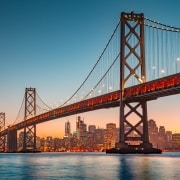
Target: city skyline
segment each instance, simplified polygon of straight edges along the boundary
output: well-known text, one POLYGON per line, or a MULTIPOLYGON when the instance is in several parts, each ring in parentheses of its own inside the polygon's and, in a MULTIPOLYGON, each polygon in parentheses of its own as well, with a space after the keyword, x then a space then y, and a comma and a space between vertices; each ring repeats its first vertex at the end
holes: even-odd
MULTIPOLYGON (((114 148, 116 143, 119 142, 119 128, 117 128, 116 124, 111 122, 107 123, 105 128, 99 128, 92 124, 88 126, 85 121, 82 117, 78 116, 76 120, 76 131, 71 132, 71 125, 69 121, 65 121, 65 135, 62 137, 53 137, 49 135, 45 137, 36 137, 37 149, 44 152, 82 152, 91 151, 89 152, 97 151, 102 151, 106 149, 114 148)), ((155 120, 150 119, 148 122, 149 140, 152 144, 154 148, 159 148, 164 151, 180 151, 180 133, 172 133, 172 131, 167 131, 167 129, 162 125, 158 127, 155 120)), ((18 140, 18 148, 20 151, 23 146, 24 133, 23 131, 19 133, 18 140)), ((133 145, 139 144, 139 141, 132 141, 130 140, 125 143, 133 145)), ((138 137, 138 134, 135 132, 131 132, 131 137, 138 137)), ((125 127, 125 132, 129 132, 129 127, 127 124, 125 127)), ((141 126, 138 129, 141 133, 143 128, 141 126)))
MULTIPOLYGON (((70 123, 71 131, 72 135, 75 131, 76 133, 76 125, 77 119, 79 115, 73 117, 75 118, 73 122, 73 120, 69 121, 69 119, 64 120, 64 127, 60 129, 62 130, 58 135, 60 136, 58 136, 54 133, 53 132, 52 137, 55 138, 61 138, 65 136, 65 125, 68 121, 70 123)), ((116 127, 119 128, 119 125, 114 121, 105 121, 107 122, 102 125, 104 126, 98 126, 96 122, 97 122, 97 119, 94 120, 94 124, 92 123, 91 123, 92 121, 87 123, 86 121, 86 119, 85 118, 80 116, 84 122, 86 124, 87 124, 87 129, 88 127, 88 126, 95 125, 98 130, 98 128, 101 129, 105 129, 107 124, 109 123, 113 123, 116 124, 116 127)), ((155 121, 158 128, 161 126, 164 126, 167 132, 168 131, 172 131, 172 133, 180 133, 180 131, 174 131, 168 127, 167 128, 164 124, 160 124, 154 119, 148 119, 149 122, 149 120, 153 120, 155 121)), ((36 133, 40 136, 38 137, 42 137, 51 136, 51 134, 48 134, 48 132, 46 133, 38 133, 38 132, 36 133)))
MULTIPOLYGON (((108 121, 110 122, 105 122, 107 123, 103 125, 105 126, 100 127, 95 124, 97 123, 93 124, 94 123, 87 123, 85 118, 80 116, 76 116, 76 120, 75 118, 74 122, 67 120, 64 123, 64 131, 62 133, 63 135, 59 137, 55 136, 53 136, 51 137, 56 138, 64 138, 62 137, 66 136, 66 131, 65 133, 66 129, 65 131, 66 127, 66 126, 67 121, 70 125, 70 129, 69 133, 74 134, 72 133, 76 133, 76 124, 78 120, 78 117, 80 117, 84 122, 87 126, 87 130, 89 126, 93 125, 93 126, 95 125, 96 129, 105 129, 107 125, 108 124, 112 123, 116 125, 116 128, 120 128, 117 126, 119 125, 114 122, 108 121), (73 126, 73 130, 72 128, 73 126)), ((158 128, 158 130, 161 126, 165 128, 166 131, 172 131, 172 133, 180 133, 180 132, 178 132, 174 131, 174 132, 170 129, 166 127, 162 124, 157 124, 156 120, 152 119, 148 119, 148 123, 151 120, 155 121, 156 124, 158 128)), ((49 133, 49 135, 45 136, 44 135, 42 136, 42 135, 38 137, 44 138, 43 137, 51 136, 49 133)), ((96 119, 95 121, 97 121, 96 119)))
MULTIPOLYGON (((0 42, 1 52, 0 56, 2 68, 0 72, 1 87, 0 102, 0 112, 5 112, 7 123, 12 124, 15 120, 23 98, 26 87, 32 87, 36 88, 39 95, 47 104, 55 106, 71 96, 87 75, 97 60, 118 21, 122 11, 129 12, 133 10, 138 13, 144 13, 146 16, 169 25, 180 27, 179 16, 178 1, 166 1, 162 3, 154 0, 150 2, 142 2, 139 0, 133 2, 129 0, 123 2, 106 0, 78 1, 75 2, 71 0, 63 1, 26 1, 18 0, 16 1, 8 0, 0 2, 0 20, 2 28, 0 30, 1 41, 0 42), (157 7, 162 7, 160 12, 157 7)), ((157 119, 158 125, 163 123, 168 127, 174 132, 180 132, 179 106, 180 94, 168 97, 161 98, 148 103, 148 119, 157 119)), ((89 124, 95 121, 98 126, 104 127, 109 118, 119 126, 119 112, 118 108, 91 112, 82 114, 89 124), (98 116, 98 120, 94 119, 98 116)), ((55 120, 44 123, 37 126, 37 134, 45 135, 50 132, 59 135, 63 130, 63 125, 66 120, 73 121, 76 116, 69 117, 55 120)))

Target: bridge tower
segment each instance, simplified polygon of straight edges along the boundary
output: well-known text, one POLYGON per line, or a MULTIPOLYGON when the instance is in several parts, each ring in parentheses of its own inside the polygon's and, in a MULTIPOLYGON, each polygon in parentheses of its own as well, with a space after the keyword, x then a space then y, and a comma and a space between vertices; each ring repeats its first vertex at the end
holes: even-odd
MULTIPOLYGON (((24 117, 24 121, 25 123, 27 119, 36 115, 36 89, 34 88, 26 88, 25 93, 25 108, 24 117)), ((30 126, 26 125, 26 122, 24 125, 24 133, 23 146, 23 150, 24 152, 29 151, 36 151, 36 125, 34 124, 30 126)))
MULTIPOLYGON (((5 128, 5 113, 1 112, 0 115, 0 132, 4 130, 5 128)), ((4 152, 5 151, 5 147, 6 143, 5 145, 6 141, 6 136, 0 136, 0 152, 4 152)))
POLYGON ((121 15, 121 40, 120 53, 121 51, 120 58, 120 137, 120 141, 118 145, 118 149, 124 149, 128 152, 134 149, 152 149, 152 145, 149 141, 148 127, 147 110, 147 101, 144 99, 135 100, 129 101, 123 98, 124 89, 126 88, 129 81, 136 82, 136 84, 142 83, 146 82, 145 57, 144 34, 144 14, 126 13, 123 12, 121 15), (135 144, 138 140, 139 144, 135 144))

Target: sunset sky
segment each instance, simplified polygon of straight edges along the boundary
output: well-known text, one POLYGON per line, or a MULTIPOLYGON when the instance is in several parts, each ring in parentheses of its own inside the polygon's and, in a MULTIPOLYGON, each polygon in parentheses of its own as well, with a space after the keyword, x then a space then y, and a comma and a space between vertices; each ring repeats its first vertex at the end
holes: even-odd
MULTIPOLYGON (((12 124, 16 118, 21 105, 26 86, 36 88, 38 94, 44 102, 49 105, 55 105, 60 104, 61 100, 71 96, 84 80, 96 62, 100 55, 119 20, 121 12, 131 12, 132 10, 136 13, 143 13, 147 17, 165 24, 180 27, 180 0, 165 0, 161 1, 153 0, 0 0, 0 68, 0 112, 6 112, 6 120, 8 124, 12 124)), ((159 99, 148 103, 148 119, 154 119, 158 126, 164 125, 167 130, 180 133, 180 95, 176 95, 159 99)), ((105 128, 106 123, 113 122, 119 126, 119 108, 110 109, 80 114, 84 119, 87 124, 94 124, 101 128, 105 128)), ((37 126, 37 135, 42 136, 51 135, 55 137, 62 137, 64 134, 64 124, 68 119, 72 125, 72 130, 75 130, 76 115, 72 116, 47 122, 37 126)))

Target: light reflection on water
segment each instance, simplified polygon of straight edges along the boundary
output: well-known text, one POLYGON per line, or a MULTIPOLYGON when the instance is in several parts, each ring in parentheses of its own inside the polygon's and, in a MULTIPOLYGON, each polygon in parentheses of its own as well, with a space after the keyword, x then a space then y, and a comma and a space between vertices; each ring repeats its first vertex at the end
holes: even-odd
POLYGON ((83 179, 94 180, 99 179, 106 180, 114 180, 118 179, 127 180, 167 180, 180 180, 180 153, 166 153, 155 155, 124 155, 116 154, 94 153, 46 153, 24 154, 6 154, 2 153, 0 156, 0 180, 7 179, 14 179, 18 180, 29 179, 38 179, 36 180, 53 179, 55 180, 60 179, 83 179))

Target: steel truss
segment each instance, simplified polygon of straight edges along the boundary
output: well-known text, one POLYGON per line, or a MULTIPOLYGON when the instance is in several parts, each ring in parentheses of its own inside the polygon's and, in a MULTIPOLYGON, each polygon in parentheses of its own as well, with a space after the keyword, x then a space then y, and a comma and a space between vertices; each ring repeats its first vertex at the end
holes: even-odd
MULTIPOLYGON (((5 128, 5 113, 1 112, 0 115, 0 132, 4 130, 5 128)), ((5 150, 6 136, 4 135, 5 136, 0 136, 0 152, 4 152, 5 150)))
MULTIPOLYGON (((36 116, 36 89, 34 88, 26 88, 25 93, 25 107, 24 122, 26 122, 27 119, 31 117, 36 116)), ((23 151, 36 151, 36 125, 27 126, 26 123, 24 125, 24 132, 23 147, 23 151)))
POLYGON ((130 13, 121 13, 121 45, 120 68, 120 141, 119 146, 123 147, 127 147, 127 143, 131 143, 139 141, 142 147, 151 147, 151 144, 149 142, 148 130, 147 111, 147 104, 146 100, 141 100, 139 101, 135 100, 128 103, 123 97, 124 90, 126 87, 129 81, 133 79, 137 84, 146 82, 145 69, 145 58, 144 35, 144 14, 136 14, 132 12, 130 13), (132 123, 133 120, 132 115, 136 116, 138 120, 134 123, 132 123))

